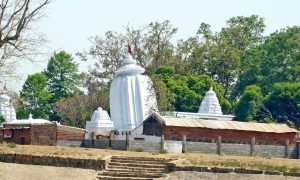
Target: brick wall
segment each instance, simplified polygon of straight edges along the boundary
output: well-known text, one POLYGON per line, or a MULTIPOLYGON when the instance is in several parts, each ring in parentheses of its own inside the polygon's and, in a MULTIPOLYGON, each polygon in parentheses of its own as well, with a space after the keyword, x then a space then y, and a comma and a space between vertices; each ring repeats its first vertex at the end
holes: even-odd
POLYGON ((0 130, 0 143, 3 143, 3 132, 4 131, 0 130))
POLYGON ((160 143, 156 142, 152 142, 141 140, 131 140, 130 142, 129 140, 129 145, 128 150, 135 151, 133 150, 139 149, 143 149, 144 151, 157 152, 160 150, 160 143))
POLYGON ((85 129, 78 128, 72 127, 69 126, 57 125, 57 140, 81 140, 81 142, 84 138, 85 133, 85 129))
POLYGON ((111 140, 111 148, 117 150, 126 150, 127 149, 126 145, 126 141, 124 140, 111 140))
POLYGON ((215 142, 218 136, 222 136, 222 142, 233 143, 242 143, 240 144, 250 143, 253 136, 256 140, 256 144, 282 145, 285 145, 285 141, 288 139, 291 145, 296 143, 297 137, 297 133, 274 133, 258 132, 250 131, 228 130, 212 129, 202 128, 180 127, 165 126, 164 129, 165 139, 170 140, 181 140, 182 136, 186 134, 187 141, 194 141, 211 142, 215 142))
POLYGON ((13 142, 17 144, 30 144, 31 139, 30 136, 31 132, 30 134, 30 130, 29 128, 27 129, 13 129, 9 131, 12 131, 12 137, 10 138, 4 138, 3 135, 3 131, 5 130, 0 130, 0 142, 2 142, 4 141, 8 143, 9 142, 13 142), (1 140, 2 138, 2 141, 1 140))
POLYGON ((32 124, 31 127, 31 144, 34 145, 56 145, 57 138, 56 137, 57 125, 55 124, 32 124))
POLYGON ((75 146, 80 147, 82 145, 82 141, 72 140, 57 140, 57 146, 75 146))
POLYGON ((105 149, 110 147, 110 140, 108 139, 97 139, 93 140, 93 147, 96 148, 105 149))
POLYGON ((231 144, 227 143, 229 144, 222 143, 221 146, 221 152, 222 154, 231 155, 235 155, 250 156, 251 154, 250 144, 231 144))
POLYGON ((163 131, 163 125, 158 121, 160 120, 157 120, 155 116, 152 116, 152 118, 149 118, 143 122, 143 133, 141 134, 146 135, 150 135, 161 136, 163 131))
POLYGON ((186 148, 187 152, 195 153, 199 153, 216 154, 217 152, 217 147, 215 143, 199 142, 186 142, 186 148))
POLYGON ((173 153, 182 153, 182 143, 181 141, 177 141, 165 140, 164 143, 164 149, 168 151, 166 152, 173 153))

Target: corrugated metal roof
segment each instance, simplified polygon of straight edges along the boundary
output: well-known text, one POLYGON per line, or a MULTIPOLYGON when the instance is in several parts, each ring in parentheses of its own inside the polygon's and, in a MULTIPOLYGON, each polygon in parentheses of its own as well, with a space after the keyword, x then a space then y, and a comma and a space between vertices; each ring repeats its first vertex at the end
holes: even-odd
POLYGON ((291 128, 285 124, 275 124, 273 123, 269 124, 265 123, 245 122, 234 121, 212 120, 208 120, 192 118, 172 117, 166 116, 165 116, 158 118, 161 119, 166 126, 170 126, 191 127, 196 127, 214 129, 220 129, 239 130, 248 131, 269 132, 278 133, 295 132, 299 132, 295 129, 291 128))

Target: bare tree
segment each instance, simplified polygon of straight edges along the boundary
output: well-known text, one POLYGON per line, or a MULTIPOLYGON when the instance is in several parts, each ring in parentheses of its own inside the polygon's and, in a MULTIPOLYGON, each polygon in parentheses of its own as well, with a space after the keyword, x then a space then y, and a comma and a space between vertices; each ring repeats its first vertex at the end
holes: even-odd
POLYGON ((43 35, 35 32, 33 26, 43 15, 43 11, 46 5, 50 3, 50 0, 0 0, 0 77, 4 76, 10 73, 9 67, 14 65, 15 61, 16 63, 18 59, 31 59, 31 57, 39 52, 38 50, 41 44, 45 42, 43 35))

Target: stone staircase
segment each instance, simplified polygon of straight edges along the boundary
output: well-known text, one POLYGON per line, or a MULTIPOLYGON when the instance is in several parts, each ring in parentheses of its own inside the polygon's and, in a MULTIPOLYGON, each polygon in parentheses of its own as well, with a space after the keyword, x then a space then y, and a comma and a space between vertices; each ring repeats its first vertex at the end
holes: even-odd
POLYGON ((167 172, 167 163, 171 160, 160 158, 132 157, 116 156, 112 156, 108 164, 107 168, 99 173, 97 178, 99 179, 114 180, 126 180, 124 179, 131 180, 151 180, 155 178, 158 178, 165 177, 167 172))

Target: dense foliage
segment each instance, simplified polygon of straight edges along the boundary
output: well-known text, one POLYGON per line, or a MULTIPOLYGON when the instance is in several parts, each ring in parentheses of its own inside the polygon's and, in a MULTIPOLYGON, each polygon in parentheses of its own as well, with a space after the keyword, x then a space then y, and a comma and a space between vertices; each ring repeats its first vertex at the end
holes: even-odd
POLYGON ((223 94, 225 89, 219 84, 212 80, 209 76, 203 75, 189 75, 185 76, 183 75, 175 74, 173 67, 163 66, 158 68, 155 73, 157 77, 159 77, 164 83, 168 90, 171 94, 174 100, 171 103, 176 111, 187 112, 197 112, 200 104, 206 93, 210 87, 213 87, 216 93, 221 105, 223 112, 228 113, 231 108, 231 104, 228 100, 224 98, 223 94))
POLYGON ((58 101, 59 99, 68 97, 70 96, 79 94, 78 83, 79 78, 80 80, 80 76, 78 73, 78 64, 75 63, 71 55, 72 54, 69 54, 64 51, 60 51, 59 53, 56 53, 56 51, 50 59, 48 63, 46 71, 44 72, 48 79, 48 87, 49 91, 53 94, 53 96, 50 103, 54 103, 58 101))
POLYGON ((78 66, 73 60, 72 56, 64 51, 53 54, 48 63, 47 69, 43 72, 30 75, 27 78, 20 93, 21 100, 18 102, 17 109, 17 118, 28 118, 29 113, 32 113, 33 118, 41 118, 48 119, 50 115, 54 120, 58 120, 64 117, 59 115, 54 107, 55 103, 61 99, 73 96, 79 94, 79 88, 78 88, 80 76, 78 72, 78 66))
POLYGON ((51 112, 57 112, 63 123, 80 127, 84 127, 85 121, 89 119, 92 111, 100 106, 109 111, 109 89, 111 80, 115 77, 116 70, 122 65, 122 59, 127 43, 131 42, 135 47, 134 56, 138 64, 146 69, 145 74, 149 75, 152 80, 160 112, 175 111, 197 112, 201 101, 209 88, 213 87, 221 104, 223 113, 234 113, 238 121, 278 122, 283 123, 290 121, 300 128, 300 94, 299 90, 300 72, 300 26, 295 26, 282 29, 267 36, 263 36, 265 27, 264 19, 256 15, 247 17, 239 16, 230 18, 219 32, 212 32, 209 24, 201 23, 197 33, 189 38, 176 41, 172 39, 178 30, 168 21, 150 23, 142 29, 127 26, 125 33, 109 31, 102 36, 97 35, 90 38, 91 45, 89 49, 77 54, 83 61, 87 61, 91 58, 96 60, 96 64, 90 68, 88 73, 79 76, 77 69, 77 64, 73 62, 71 55, 63 51, 55 54, 51 57, 45 73, 47 77, 47 89, 52 95, 48 102, 51 106, 51 112), (86 94, 80 93, 78 89, 79 79, 87 90, 86 94))
POLYGON ((4 121, 5 123, 5 118, 1 115, 0 116, 0 123, 1 125, 4 121))
POLYGON ((47 86, 48 85, 47 78, 43 73, 35 73, 37 74, 29 75, 27 78, 20 93, 20 96, 23 100, 24 106, 17 110, 19 111, 26 112, 27 118, 29 113, 33 114, 33 118, 48 118, 48 114, 50 113, 51 107, 50 103, 49 102, 52 97, 52 94, 48 91, 47 86))

